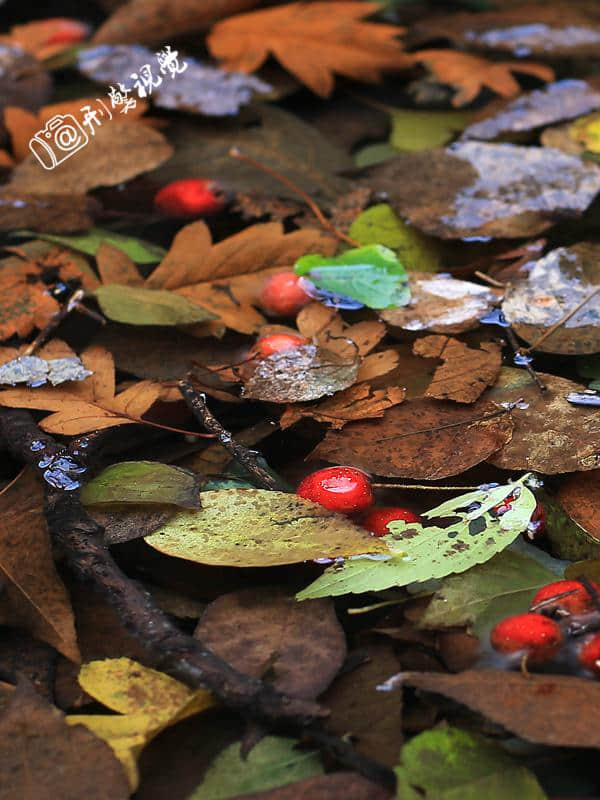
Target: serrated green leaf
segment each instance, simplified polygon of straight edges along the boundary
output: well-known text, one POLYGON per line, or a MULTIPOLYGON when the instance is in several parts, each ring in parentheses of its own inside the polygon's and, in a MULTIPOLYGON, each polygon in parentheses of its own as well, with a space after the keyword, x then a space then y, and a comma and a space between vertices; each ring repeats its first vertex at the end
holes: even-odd
POLYGON ((213 314, 182 296, 166 290, 154 290, 115 284, 110 284, 97 288, 94 293, 103 313, 112 321, 135 325, 155 325, 166 326, 191 324, 217 318, 213 314))
POLYGON ((270 736, 265 736, 258 744, 253 747, 246 758, 241 757, 241 742, 236 742, 223 750, 211 764, 202 782, 187 800, 225 800, 286 785, 324 773, 317 752, 297 749, 294 739, 270 736))
POLYGON ((443 112, 421 111, 398 109, 391 112, 392 124, 392 130, 390 142, 395 149, 404 152, 412 152, 431 149, 440 147, 449 142, 473 120, 473 113, 467 111, 443 112))
POLYGON ((84 505, 127 504, 137 504, 144 503, 177 505, 186 508, 200 508, 199 489, 199 480, 197 476, 183 469, 158 462, 143 461, 119 462, 110 466, 86 484, 81 491, 81 499, 84 505))
POLYGON ((300 600, 342 594, 378 591, 395 586, 399 587, 415 582, 422 582, 456 573, 462 573, 474 566, 487 561, 510 544, 526 527, 536 506, 535 495, 520 481, 487 492, 480 490, 459 496, 422 515, 428 517, 454 516, 457 520, 445 528, 398 521, 389 523, 390 535, 382 538, 387 544, 392 555, 388 560, 359 557, 348 560, 342 567, 328 568, 321 577, 296 596, 300 600), (510 510, 500 516, 493 515, 487 510, 518 489, 521 493, 512 501, 510 510), (461 511, 472 502, 482 503, 478 510, 461 511))
POLYGON ((391 249, 378 244, 348 250, 338 256, 324 256, 317 254, 312 254, 301 257, 295 264, 296 274, 305 276, 320 289, 349 297, 371 308, 378 309, 397 307, 408 303, 410 295, 406 270, 391 249))
POLYGON ((463 574, 448 576, 435 593, 424 615, 419 622, 420 628, 440 628, 475 624, 475 632, 481 631, 477 621, 484 615, 488 618, 484 625, 488 626, 490 608, 496 620, 521 612, 528 607, 537 589, 557 579, 555 574, 532 558, 515 553, 509 549, 499 553, 487 562, 473 567, 463 574))
POLYGON ((402 765, 396 768, 398 784, 396 797, 400 800, 479 800, 486 798, 490 800, 545 800, 546 796, 532 772, 517 763, 497 745, 481 737, 453 727, 446 727, 423 732, 404 745, 401 755, 402 765))
POLYGON ((379 204, 369 208, 361 213, 353 222, 349 231, 349 236, 363 245, 380 244, 395 251, 401 261, 407 269, 423 272, 437 272, 441 267, 441 254, 439 245, 434 239, 423 234, 412 226, 406 224, 399 218, 388 204, 379 204))
POLYGON ((147 241, 133 237, 122 235, 111 231, 98 228, 92 228, 85 234, 81 235, 63 236, 40 233, 33 233, 29 231, 19 231, 18 234, 30 234, 46 241, 54 242, 90 255, 95 255, 98 249, 102 243, 110 244, 125 253, 134 261, 141 264, 148 263, 155 263, 161 261, 166 254, 164 248, 147 241))

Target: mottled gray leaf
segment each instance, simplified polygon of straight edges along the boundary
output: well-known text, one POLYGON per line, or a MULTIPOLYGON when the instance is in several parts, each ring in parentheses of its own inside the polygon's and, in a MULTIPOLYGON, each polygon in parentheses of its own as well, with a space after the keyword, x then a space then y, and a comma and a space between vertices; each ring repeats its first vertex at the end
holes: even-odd
POLYGON ((81 381, 94 373, 86 368, 77 356, 46 360, 35 356, 20 356, 0 366, 0 384, 15 385, 19 383, 25 383, 31 387, 41 386, 48 382, 55 386, 68 381, 81 381))
POLYGON ((50 76, 42 66, 39 61, 16 45, 0 44, 0 109, 6 106, 17 106, 34 111, 49 101, 52 94, 52 80, 50 76))
POLYGON ((221 116, 236 114, 241 106, 250 102, 254 93, 269 93, 272 87, 254 76, 225 71, 202 63, 192 58, 180 56, 180 68, 184 63, 188 66, 173 78, 168 74, 160 76, 155 53, 140 45, 111 45, 105 44, 81 52, 78 57, 78 66, 81 72, 91 79, 106 84, 123 84, 128 90, 133 88, 134 80, 127 77, 145 63, 155 64, 157 77, 162 77, 162 83, 154 88, 149 98, 156 106, 181 110, 199 112, 206 115, 221 116))

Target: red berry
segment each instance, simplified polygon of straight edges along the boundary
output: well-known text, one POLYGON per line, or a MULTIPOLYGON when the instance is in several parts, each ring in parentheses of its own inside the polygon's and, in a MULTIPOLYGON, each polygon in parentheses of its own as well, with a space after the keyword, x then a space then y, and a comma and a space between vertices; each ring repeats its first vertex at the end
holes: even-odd
POLYGON ((528 661, 532 663, 541 663, 551 659, 558 651, 562 642, 562 631, 555 621, 540 614, 526 613, 509 617, 498 623, 491 632, 491 644, 496 650, 507 654, 522 651, 528 651, 528 661))
POLYGON ((346 466, 336 466, 319 470, 307 476, 298 487, 297 494, 301 497, 320 504, 333 511, 349 514, 365 511, 373 505, 374 497, 369 476, 361 470, 346 466))
POLYGON ((591 638, 587 639, 579 651, 578 655, 579 661, 584 668, 596 673, 600 673, 600 634, 594 634, 591 638))
POLYGON ((193 178, 177 180, 161 188, 154 197, 154 203, 157 209, 170 217, 183 218, 216 214, 225 207, 225 200, 220 191, 218 184, 210 180, 193 178))
POLYGON ((297 335, 281 333, 276 333, 258 339, 253 349, 254 354, 260 357, 267 357, 276 353, 297 348, 301 346, 309 343, 309 340, 301 336, 297 335))
POLYGON ((362 522, 363 527, 370 531, 375 537, 387 536, 390 532, 387 526, 389 522, 396 520, 401 520, 408 523, 420 521, 420 517, 408 509, 399 507, 382 507, 378 508, 373 508, 366 516, 362 522))
POLYGON ((275 315, 286 316, 294 315, 310 302, 311 298, 304 290, 299 282, 301 277, 290 271, 273 274, 266 282, 260 292, 260 303, 263 308, 275 315))
POLYGON ((45 43, 46 45, 63 44, 73 44, 84 40, 89 36, 90 32, 89 26, 77 20, 66 18, 53 18, 46 21, 51 32, 45 43))
MULTIPOLYGON (((530 606, 535 607, 544 601, 550 601, 542 606, 543 611, 558 609, 563 610, 571 614, 580 614, 590 611, 594 606, 593 598, 581 582, 574 580, 562 580, 546 585, 537 591, 530 606), (573 592, 552 602, 551 599, 566 592, 573 592)), ((600 592, 600 586, 592 582, 593 586, 600 592)))

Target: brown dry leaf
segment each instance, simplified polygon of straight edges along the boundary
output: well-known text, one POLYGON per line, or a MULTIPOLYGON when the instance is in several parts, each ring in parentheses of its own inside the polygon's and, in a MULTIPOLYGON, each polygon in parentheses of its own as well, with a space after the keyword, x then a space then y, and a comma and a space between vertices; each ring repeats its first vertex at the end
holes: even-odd
POLYGON ((73 46, 73 42, 59 40, 64 33, 65 25, 70 24, 81 28, 82 34, 87 26, 78 20, 59 17, 32 21, 21 25, 16 25, 12 27, 7 35, 0 37, 1 41, 17 46, 34 56, 40 61, 48 58, 73 46))
POLYGON ((16 161, 21 161, 30 155, 29 142, 32 137, 37 133, 40 128, 40 122, 37 115, 22 108, 12 106, 8 106, 3 110, 4 124, 10 136, 13 154, 16 161))
POLYGON ((250 73, 256 71, 271 54, 300 81, 322 97, 328 97, 334 89, 334 72, 356 80, 377 82, 383 70, 408 68, 414 63, 412 57, 403 51, 396 37, 405 30, 392 25, 372 24, 360 20, 380 10, 379 4, 371 2, 327 2, 317 1, 309 4, 298 2, 275 8, 256 11, 231 18, 216 25, 207 39, 207 45, 214 56, 223 60, 225 69, 250 73))
POLYGON ((93 225, 93 212, 99 207, 97 202, 81 194, 46 194, 26 192, 7 186, 0 189, 0 230, 11 231, 24 228, 45 233, 71 233, 86 229, 93 225))
POLYGON ((124 771, 110 747, 82 726, 68 726, 59 710, 45 701, 28 682, 20 682, 0 719, 0 759, 5 777, 0 788, 0 800, 47 800, 54 797, 63 800, 126 800, 130 797, 130 788, 124 771))
POLYGON ((493 342, 482 342, 480 350, 470 348, 463 342, 446 336, 436 335, 418 339, 413 346, 413 351, 416 355, 426 358, 438 358, 444 362, 442 366, 438 367, 426 392, 426 396, 444 400, 452 400, 462 403, 472 403, 480 397, 487 387, 493 385, 499 375, 502 364, 502 354, 500 346, 493 342))
POLYGON ((279 403, 305 402, 318 399, 326 395, 330 395, 347 388, 355 383, 358 374, 359 362, 357 358, 350 360, 341 357, 335 353, 311 344, 275 353, 269 357, 250 362, 244 368, 244 383, 242 394, 243 398, 279 403))
POLYGON ((78 662, 80 658, 74 624, 74 619, 68 594, 54 566, 51 544, 44 514, 42 489, 33 472, 27 469, 17 480, 0 494, 0 571, 8 598, 12 606, 14 622, 27 628, 36 637, 47 642, 73 662, 78 662))
POLYGON ((349 326, 335 309, 329 308, 318 302, 313 302, 302 309, 297 316, 296 323, 299 332, 304 336, 315 341, 318 345, 338 354, 343 357, 365 356, 372 351, 386 334, 386 327, 384 323, 374 320, 360 322, 349 326))
POLYGON ((386 350, 375 353, 371 353, 364 358, 360 366, 357 378, 358 381, 369 381, 387 374, 397 368, 399 361, 399 355, 397 351, 392 349, 386 350))
POLYGON ((244 800, 393 800, 392 795, 380 785, 363 777, 355 772, 341 772, 324 775, 310 778, 273 789, 251 794, 244 794, 244 800))
POLYGON ((474 100, 483 88, 487 87, 503 97, 513 97, 522 90, 512 73, 516 72, 531 75, 545 81, 552 81, 555 73, 549 66, 522 61, 491 62, 486 59, 455 50, 438 50, 432 49, 419 51, 414 56, 415 60, 425 64, 440 82, 448 84, 457 89, 457 94, 453 97, 452 104, 458 106, 467 104, 474 100))
POLYGON ((579 525, 594 538, 600 539, 600 518, 598 514, 598 509, 600 505, 600 470, 592 470, 583 474, 574 474, 568 477, 561 485, 558 492, 557 498, 564 511, 579 525))
POLYGON ((218 20, 246 10, 260 4, 260 0, 203 0, 199 4, 198 0, 129 0, 114 12, 97 30, 92 40, 94 44, 107 43, 123 44, 128 43, 153 44, 162 43, 176 36, 207 30, 218 20))
POLYGON ((93 129, 95 133, 82 148, 53 169, 41 169, 38 159, 32 154, 15 168, 11 181, 8 186, 12 190, 44 194, 60 194, 81 193, 100 186, 113 186, 157 167, 173 155, 173 150, 161 133, 139 122, 123 122, 119 120, 93 129))
POLYGON ((301 419, 306 417, 321 422, 330 424, 333 429, 340 429, 350 421, 372 418, 382 418, 387 409, 404 401, 405 394, 404 389, 400 387, 393 387, 375 390, 367 383, 360 383, 349 388, 320 403, 307 406, 297 405, 288 407, 280 419, 280 428, 285 429, 295 424, 301 419))
POLYGON ((299 257, 311 252, 334 254, 337 244, 333 237, 320 231, 307 229, 285 234, 282 223, 269 223, 256 225, 213 245, 208 227, 201 220, 186 226, 177 234, 167 255, 145 283, 146 288, 173 290, 218 316, 226 326, 243 333, 256 333, 266 321, 256 307, 260 291, 269 274, 290 268, 299 257))
POLYGON ((381 421, 350 423, 341 432, 329 431, 324 439, 311 454, 311 458, 319 458, 337 464, 348 463, 378 475, 426 480, 435 480, 458 474, 487 459, 511 440, 513 424, 510 413, 499 413, 496 405, 482 399, 468 407, 446 402, 427 399, 414 399, 386 411, 381 421))
POLYGON ((15 334, 21 337, 27 336, 35 328, 43 328, 59 309, 59 304, 51 296, 46 286, 42 283, 30 282, 29 276, 39 277, 39 272, 35 264, 13 257, 0 261, 0 340, 4 340, 15 334))
POLYGON ((141 381, 115 395, 114 361, 111 354, 103 348, 92 346, 81 354, 81 359, 86 368, 94 371, 91 376, 81 382, 51 388, 45 387, 35 389, 23 388, 0 391, 0 406, 56 411, 40 423, 41 428, 51 433, 71 436, 120 425, 139 423, 141 417, 163 393, 163 388, 160 384, 149 381, 141 381))
POLYGON ((269 683, 284 694, 313 700, 327 688, 343 664, 347 651, 345 634, 337 618, 331 599, 298 603, 292 594, 279 587, 261 587, 257 589, 247 589, 222 595, 206 608, 193 635, 213 652, 242 673, 261 679, 269 668, 269 683))
POLYGON ((600 417, 594 407, 575 406, 565 399, 570 392, 582 392, 586 388, 565 378, 543 373, 537 373, 548 389, 542 393, 525 370, 514 368, 503 368, 495 386, 486 393, 485 398, 498 404, 522 399, 529 407, 513 411, 514 427, 512 439, 497 453, 488 458, 489 462, 503 469, 533 471, 549 474, 591 470, 600 467, 600 417))
POLYGON ((478 327, 480 318, 490 312, 501 295, 488 287, 467 281, 423 273, 409 272, 409 285, 411 292, 411 299, 409 305, 399 308, 380 311, 380 317, 390 325, 413 331, 430 330, 437 333, 454 334, 461 333, 478 327))
POLYGON ((142 286, 144 282, 138 270, 134 261, 122 250, 111 245, 106 242, 102 242, 96 253, 96 260, 98 272, 103 283, 106 284, 118 284, 130 286, 142 286))
POLYGON ((600 684, 588 679, 567 675, 524 674, 499 670, 464 671, 456 675, 409 672, 402 675, 404 684, 453 699, 529 741, 557 747, 600 748, 600 732, 595 722, 600 695, 600 684))

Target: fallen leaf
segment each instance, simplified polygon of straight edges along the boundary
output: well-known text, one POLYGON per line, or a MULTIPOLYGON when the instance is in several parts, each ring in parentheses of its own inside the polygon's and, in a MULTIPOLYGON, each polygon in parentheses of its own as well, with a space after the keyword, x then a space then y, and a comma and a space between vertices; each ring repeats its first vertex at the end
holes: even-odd
POLYGON ((388 204, 378 204, 368 208, 355 218, 349 229, 349 236, 363 245, 374 244, 381 244, 395 251, 398 257, 408 270, 413 270, 421 272, 437 272, 441 267, 441 255, 438 243, 402 221, 388 204))
POLYGON ((413 344, 413 353, 425 358, 438 358, 444 362, 442 366, 438 367, 426 392, 426 396, 444 400, 452 400, 462 403, 472 403, 480 397, 487 387, 494 384, 500 372, 502 361, 501 347, 493 342, 482 342, 479 349, 470 348, 463 342, 443 335, 421 337, 413 344))
POLYGON ((92 41, 96 43, 131 43, 159 44, 175 36, 206 30, 219 19, 240 12, 258 5, 261 0, 206 0, 200 5, 194 0, 131 0, 124 5, 116 8, 109 18, 96 31, 92 41))
MULTIPOLYGON (((564 507, 559 495, 551 494, 543 489, 537 491, 539 500, 543 505, 547 520, 546 531, 549 551, 555 558, 573 561, 590 558, 596 558, 600 556, 600 537, 597 536, 593 519, 588 516, 588 501, 583 502, 581 508, 574 508, 568 497, 572 484, 567 490, 567 499, 564 507), (581 521, 582 525, 575 519, 576 515, 581 521)), ((575 473, 585 487, 587 475, 594 475, 595 469, 585 473, 575 473)), ((590 486, 590 493, 593 498, 593 490, 590 486)))
POLYGON ((543 88, 522 95, 516 99, 505 103, 491 115, 486 114, 483 119, 476 121, 465 129, 461 137, 463 139, 492 140, 506 133, 520 133, 578 117, 600 107, 600 92, 594 82, 570 79, 549 84, 543 88))
POLYGON ((10 191, 20 191, 30 193, 61 195, 82 192, 101 186, 113 186, 157 167, 173 155, 173 149, 160 133, 138 122, 114 122, 95 128, 95 134, 88 144, 58 165, 59 169, 40 169, 40 163, 33 153, 14 170, 8 187, 10 191))
POLYGON ((557 499, 563 509, 575 523, 581 527, 589 536, 597 540, 600 546, 600 522, 597 515, 597 510, 600 499, 600 470, 591 470, 583 474, 577 474, 569 476, 561 484, 558 490, 557 499))
POLYGON ((411 792, 410 798, 423 798, 427 800, 451 800, 459 795, 464 800, 475 800, 483 796, 492 797, 496 800, 511 800, 515 797, 525 800, 547 800, 547 796, 540 786, 533 772, 512 759, 502 747, 492 741, 459 728, 444 727, 420 733, 403 746, 400 756, 401 764, 396 770, 398 781, 398 797, 407 798, 406 790, 411 792))
POLYGON ((357 773, 339 771, 334 773, 305 779, 275 789, 244 795, 247 800, 391 800, 392 795, 380 785, 368 780, 357 773))
POLYGON ((557 747, 573 747, 600 748, 600 737, 592 721, 595 714, 596 702, 600 700, 600 684, 571 675, 525 674, 500 670, 476 670, 453 675, 409 672, 402 674, 403 685, 442 695, 466 706, 526 740, 557 747))
POLYGON ((497 621, 513 614, 522 613, 530 604, 538 589, 556 580, 557 576, 533 558, 529 558, 508 549, 499 553, 486 563, 478 565, 461 574, 447 577, 435 592, 424 614, 418 621, 419 628, 434 629, 463 626, 473 626, 480 637, 484 631, 488 632, 497 621))
POLYGON ((11 27, 9 33, 1 38, 22 49, 41 61, 59 53, 67 48, 72 46, 73 42, 59 40, 66 26, 72 29, 78 27, 82 39, 85 38, 86 28, 89 35, 90 29, 83 23, 76 19, 58 17, 31 21, 24 24, 11 27))
POLYGON ((21 228, 28 228, 41 232, 69 232, 84 229, 93 224, 93 212, 98 209, 98 204, 92 199, 76 193, 41 193, 24 191, 4 185, 0 191, 0 230, 11 231, 21 228))
MULTIPOLYGON (((241 106, 248 104, 256 94, 272 92, 272 87, 255 77, 227 72, 186 56, 181 62, 180 67, 186 66, 173 81, 163 78, 162 83, 154 88, 150 99, 155 106, 160 107, 200 113, 211 116, 224 116, 238 113, 241 106)), ((78 53, 78 68, 86 76, 105 85, 120 83, 130 90, 135 90, 134 82, 131 78, 123 80, 123 76, 135 73, 140 64, 152 63, 156 54, 141 45, 105 45, 84 50, 78 53)))
POLYGON ((495 144, 467 141, 456 143, 445 149, 405 154, 369 170, 369 175, 363 181, 375 191, 388 193, 390 204, 398 214, 424 232, 443 238, 467 238, 477 236, 518 237, 536 235, 545 230, 562 217, 571 217, 586 210, 600 189, 600 168, 553 148, 495 144))
POLYGON ((391 326, 395 326, 411 331, 430 330, 437 333, 456 334, 478 327, 480 318, 488 314, 500 297, 488 287, 454 278, 415 272, 409 274, 409 283, 411 298, 410 304, 402 308, 384 310, 380 312, 380 317, 391 326))
POLYGON ((252 363, 244 368, 244 383, 242 393, 243 398, 279 403, 303 402, 321 398, 347 388, 356 382, 359 365, 358 359, 346 360, 331 351, 309 344, 289 350, 281 351, 252 363))
POLYGON ((69 381, 78 381, 83 380, 91 374, 89 370, 86 370, 79 358, 74 356, 46 360, 37 356, 18 356, 12 360, 0 365, 0 384, 9 384, 14 386, 18 383, 24 383, 33 388, 49 383, 53 386, 69 381))
POLYGON ((352 2, 324 2, 320 0, 309 5, 296 2, 285 6, 246 13, 221 22, 214 27, 207 40, 208 48, 215 57, 223 60, 226 69, 251 73, 258 69, 271 54, 300 81, 322 97, 328 97, 334 89, 334 72, 356 80, 377 82, 383 70, 408 68, 413 62, 411 56, 403 52, 396 38, 404 29, 391 25, 372 24, 360 20, 380 9, 376 3, 352 2))
POLYGON ((338 465, 348 463, 377 475, 432 480, 458 474, 489 458, 511 440, 513 423, 508 413, 498 413, 497 406, 482 398, 469 407, 427 399, 416 399, 407 401, 386 411, 382 420, 350 423, 341 431, 329 431, 322 442, 312 451, 311 458, 319 458, 338 465))
POLYGON ((54 797, 63 800, 128 800, 130 793, 125 772, 106 744, 81 726, 69 727, 60 711, 42 699, 28 682, 21 682, 13 693, 0 720, 0 758, 8 780, 4 780, 0 795, 3 800, 13 800, 35 796, 41 799, 54 797))
POLYGON ((84 234, 77 236, 55 236, 47 234, 38 236, 43 240, 57 243, 90 255, 96 255, 103 243, 121 251, 133 261, 142 264, 159 262, 165 256, 166 252, 162 247, 146 241, 132 237, 122 235, 116 232, 97 228, 92 228, 84 234))
POLYGON ((205 646, 239 671, 257 678, 263 677, 265 668, 269 667, 269 683, 283 694, 313 700, 325 690, 343 665, 347 650, 345 634, 337 618, 331 600, 300 604, 284 588, 246 589, 222 595, 206 608, 193 635, 205 646))
POLYGON ((309 418, 331 425, 332 429, 341 429, 347 422, 371 418, 382 418, 387 409, 402 402, 405 396, 404 388, 398 387, 391 387, 387 389, 375 390, 368 384, 360 383, 336 394, 331 398, 319 403, 306 406, 302 405, 291 406, 286 409, 280 420, 281 429, 285 429, 295 424, 303 418, 309 418))
POLYGON ((268 566, 293 563, 324 557, 343 556, 367 552, 387 552, 387 546, 375 539, 348 519, 296 495, 264 490, 231 489, 218 491, 206 491, 201 493, 202 510, 180 512, 145 541, 160 552, 199 563, 221 566, 268 566))
POLYGON ((148 381, 141 381, 115 395, 114 363, 111 354, 102 348, 92 346, 82 353, 81 359, 85 367, 95 373, 83 381, 73 385, 50 388, 29 389, 23 388, 0 391, 0 406, 46 410, 56 412, 45 418, 39 425, 47 432, 71 436, 118 425, 139 423, 141 417, 162 394, 162 386, 148 381))
POLYGON ((103 240, 100 244, 96 253, 96 263, 98 272, 103 285, 118 284, 129 286, 139 286, 143 285, 143 280, 137 269, 134 261, 121 249, 103 240))
MULTIPOLYGON (((598 286, 597 265, 600 254, 600 245, 593 243, 580 243, 567 247, 560 247, 549 252, 538 260, 529 262, 527 278, 509 286, 501 310, 517 335, 529 343, 535 342, 552 326, 574 311, 598 286)), ((600 352, 600 327, 598 323, 600 308, 600 296, 596 295, 588 301, 535 349, 543 352, 578 355, 600 352)))
POLYGON ((600 457, 598 445, 600 434, 600 420, 594 408, 577 407, 567 402, 566 395, 572 391, 583 391, 583 387, 562 377, 541 373, 537 373, 548 389, 543 394, 525 370, 504 367, 501 371, 497 383, 485 395, 486 399, 494 403, 515 402, 520 398, 529 406, 513 413, 514 428, 511 440, 486 460, 503 469, 531 470, 547 474, 592 470, 600 466, 600 457))
POLYGON ((119 716, 102 714, 68 715, 65 719, 70 726, 84 726, 109 745, 126 770, 132 792, 137 788, 139 781, 136 761, 144 746, 163 730, 187 717, 201 712, 214 705, 214 700, 208 691, 200 689, 194 691, 166 674, 150 669, 128 658, 117 658, 91 662, 82 666, 79 675, 79 681, 83 689, 95 699, 113 711, 118 712, 119 716))
POLYGON ((2 69, 0 76, 0 109, 10 106, 17 106, 31 110, 37 109, 50 99, 53 89, 53 83, 49 74, 39 62, 20 47, 8 44, 0 44, 0 62, 2 69))
POLYGON ((421 111, 410 109, 390 109, 392 124, 392 130, 389 143, 398 151, 415 151, 426 150, 443 146, 456 137, 472 119, 474 112, 449 112, 421 111))
MULTIPOLYGON (((337 677, 320 702, 329 709, 328 728, 342 738, 351 738, 358 752, 388 766, 395 766, 402 739, 402 693, 379 693, 376 687, 399 669, 400 661, 392 645, 388 642, 378 639, 369 643, 366 649, 352 652, 349 658, 363 656, 355 668, 345 671, 337 677)), ((301 608, 306 603, 299 603, 301 608)))
POLYGON ((68 594, 55 568, 51 544, 44 514, 42 489, 33 472, 27 469, 15 482, 4 489, 0 496, 0 572, 8 598, 12 606, 14 622, 27 628, 34 636, 48 643, 67 658, 75 662, 80 660, 72 610, 68 594))
POLYGON ((218 797, 223 800, 231 799, 257 791, 266 790, 285 785, 304 778, 322 774, 323 770, 319 757, 314 751, 298 749, 296 741, 292 739, 272 736, 265 736, 244 758, 241 753, 242 742, 236 742, 227 747, 216 757, 207 771, 202 782, 187 800, 213 800, 218 797))
POLYGON ((296 320, 298 331, 305 337, 313 340, 321 347, 335 353, 343 358, 351 358, 357 356, 363 357, 370 353, 386 335, 386 327, 382 322, 374 320, 368 320, 349 325, 345 322, 337 310, 326 307, 320 303, 315 302, 307 305, 299 313, 296 320))
POLYGON ((95 296, 102 311, 108 318, 117 322, 135 325, 187 325, 216 319, 215 315, 186 298, 170 291, 153 290, 142 287, 108 284, 96 289, 95 296))
POLYGON ((144 461, 129 461, 111 465, 85 484, 80 494, 83 505, 92 506, 117 504, 170 504, 186 508, 200 508, 199 496, 200 484, 197 476, 183 469, 158 462, 144 461))
MULTIPOLYGON (((371 353, 362 359, 357 376, 357 381, 370 381, 385 375, 397 368, 399 363, 399 355, 397 351, 392 349, 371 353)), ((389 386, 385 388, 390 390, 389 399, 393 396, 397 398, 399 397, 396 390, 402 387, 394 386, 392 380, 389 386)))
POLYGON ((515 72, 535 76, 541 80, 550 81, 554 79, 554 71, 546 65, 520 61, 504 62, 492 62, 480 57, 454 50, 422 50, 414 54, 415 61, 425 64, 440 82, 449 84, 456 89, 457 93, 451 101, 454 106, 466 105, 476 99, 482 89, 488 88, 504 97, 512 97, 520 93, 520 86, 512 73, 515 72))

